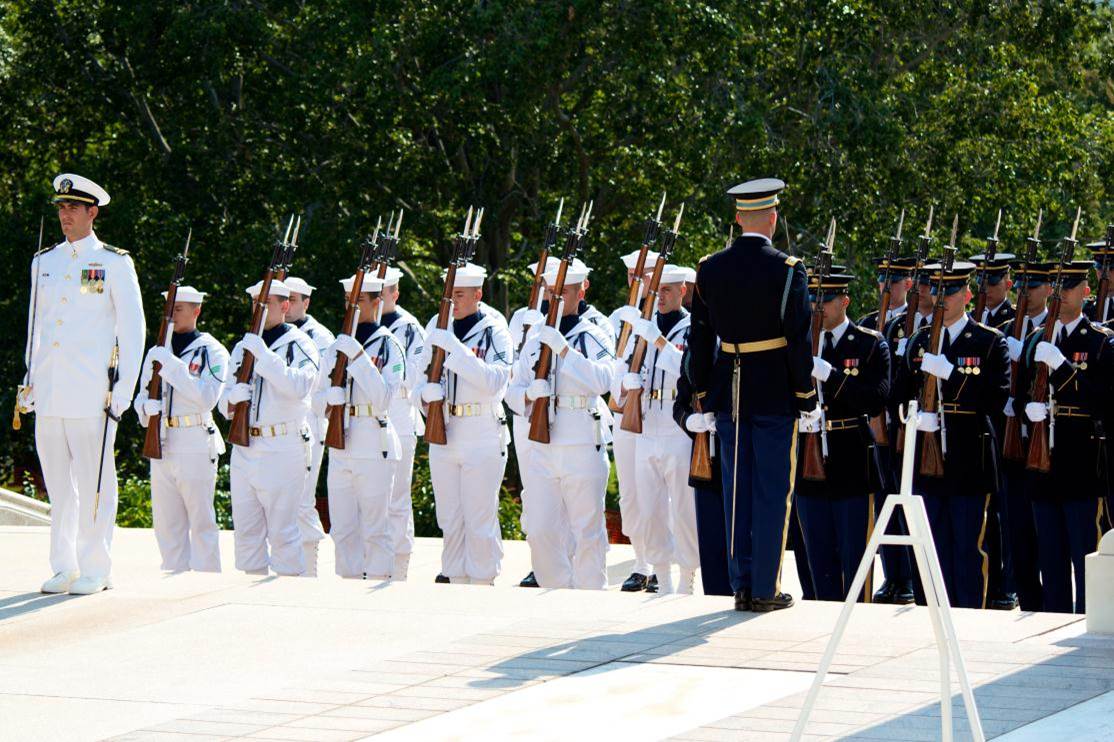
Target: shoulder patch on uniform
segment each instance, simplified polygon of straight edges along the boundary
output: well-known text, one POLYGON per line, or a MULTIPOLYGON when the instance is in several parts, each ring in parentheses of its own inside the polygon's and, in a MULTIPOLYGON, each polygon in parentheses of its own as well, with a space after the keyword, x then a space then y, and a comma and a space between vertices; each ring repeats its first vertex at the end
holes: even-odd
POLYGON ((857 330, 867 335, 873 336, 878 339, 884 339, 881 333, 875 330, 856 324, 857 330))
POLYGON ((785 264, 789 266, 794 266, 801 262, 801 258, 794 256, 788 256, 785 260, 785 264))
POLYGON ((51 251, 57 247, 62 243, 56 243, 58 244, 51 245, 43 248, 35 252, 34 256, 42 255, 51 251))
POLYGON ((130 253, 126 250, 115 246, 110 245, 106 243, 102 243, 103 248, 108 251, 119 255, 127 255, 130 253))

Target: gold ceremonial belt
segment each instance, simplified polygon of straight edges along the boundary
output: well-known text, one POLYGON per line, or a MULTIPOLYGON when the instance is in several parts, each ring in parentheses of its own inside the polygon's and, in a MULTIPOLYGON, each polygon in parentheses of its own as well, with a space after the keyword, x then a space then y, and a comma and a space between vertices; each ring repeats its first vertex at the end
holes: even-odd
POLYGON ((677 397, 677 389, 655 389, 650 392, 649 398, 652 400, 671 400, 677 397))
POLYGON ((371 404, 361 404, 357 405, 349 405, 348 408, 349 415, 353 417, 373 417, 377 416, 371 404))
POLYGON ((288 427, 286 423, 278 423, 280 424, 258 427, 250 427, 250 433, 251 437, 276 437, 286 435, 288 431, 288 427))
POLYGON ((974 415, 978 414, 976 410, 965 409, 954 403, 943 403, 941 406, 941 411, 945 413, 952 414, 974 415))
POLYGON ((198 426, 206 423, 205 416, 197 414, 195 415, 186 415, 166 418, 166 426, 169 428, 186 428, 198 426))
POLYGON ((1077 406, 1061 405, 1056 404, 1053 408, 1053 414, 1058 417, 1090 418, 1092 416, 1082 408, 1077 406))
POLYGON ((826 431, 839 431, 857 429, 860 424, 859 418, 843 418, 841 419, 828 419, 826 422, 826 431))
POLYGON ((454 404, 448 406, 449 412, 453 417, 476 417, 487 413, 490 409, 488 405, 484 403, 467 403, 463 404, 454 404))
POLYGON ((787 347, 787 340, 784 336, 772 339, 741 343, 731 343, 721 341, 720 346, 721 350, 726 353, 739 355, 767 351, 787 347))

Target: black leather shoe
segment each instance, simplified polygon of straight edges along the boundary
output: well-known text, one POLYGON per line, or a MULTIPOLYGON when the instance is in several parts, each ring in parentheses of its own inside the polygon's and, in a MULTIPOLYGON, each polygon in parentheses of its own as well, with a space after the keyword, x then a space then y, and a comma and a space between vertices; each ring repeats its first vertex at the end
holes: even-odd
POLYGON ((652 593, 658 593, 659 587, 658 580, 656 574, 651 574, 648 579, 645 586, 645 592, 652 593))
POLYGON ((532 571, 520 581, 519 586, 527 588, 538 588, 539 586, 534 572, 532 571))
POLYGON ((879 590, 874 593, 872 601, 879 604, 888 604, 907 605, 914 603, 914 595, 912 584, 908 582, 898 583, 894 581, 885 580, 879 590))
POLYGON ((896 583, 885 579, 880 588, 874 594, 872 598, 873 602, 879 604, 892 604, 897 590, 896 583))
POLYGON ((768 612, 790 608, 795 604, 794 598, 790 595, 786 593, 778 593, 771 598, 761 598, 753 597, 751 600, 751 610, 754 612, 768 612))
POLYGON ((914 603, 915 597, 913 587, 911 582, 905 582, 897 585, 892 603, 896 605, 910 605, 914 603))
POLYGON ((647 576, 640 573, 634 572, 622 583, 621 591, 626 592, 639 592, 647 589, 648 580, 647 576))
POLYGON ((995 610, 1000 610, 1007 611, 1012 610, 1018 607, 1019 603, 1016 593, 1003 593, 988 600, 988 608, 995 610))
POLYGON ((435 583, 442 584, 450 584, 450 578, 442 574, 438 574, 435 579, 435 583))
POLYGON ((749 590, 742 590, 734 594, 734 605, 736 611, 750 611, 752 606, 752 599, 749 590))

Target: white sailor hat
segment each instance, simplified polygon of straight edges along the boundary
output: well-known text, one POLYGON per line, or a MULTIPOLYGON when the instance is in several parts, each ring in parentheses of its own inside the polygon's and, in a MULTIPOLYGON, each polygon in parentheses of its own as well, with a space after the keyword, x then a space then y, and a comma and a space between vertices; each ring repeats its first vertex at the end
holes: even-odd
MULTIPOLYGON (((574 259, 567 268, 565 279, 565 285, 580 283, 586 280, 591 270, 584 262, 577 258, 574 259)), ((555 283, 557 279, 560 263, 559 259, 553 267, 548 267, 543 276, 544 280, 549 284, 555 283)))
POLYGON ((283 281, 284 283, 291 292, 297 293, 303 296, 310 296, 316 287, 309 284, 303 278, 287 276, 283 281))
POLYGON ((55 192, 53 199, 55 203, 62 201, 73 201, 93 205, 107 205, 110 201, 110 196, 101 186, 89 179, 79 175, 70 173, 64 173, 54 177, 53 184, 55 192))
POLYGON ((388 267, 386 273, 385 277, 383 280, 383 288, 398 285, 403 274, 400 269, 393 267, 388 267))
MULTIPOLYGON (((478 288, 482 287, 487 274, 486 268, 472 263, 468 263, 457 268, 455 276, 454 288, 478 288)), ((446 272, 442 272, 442 278, 446 276, 446 272)))
MULTIPOLYGON (((543 271, 543 275, 551 271, 556 271, 559 265, 560 259, 551 256, 548 257, 543 271)), ((538 260, 526 266, 531 273, 537 272, 538 260)))
MULTIPOLYGON (((638 258, 640 251, 636 250, 621 257, 621 259, 627 269, 632 270, 636 267, 638 258)), ((644 268, 648 270, 654 267, 658 258, 658 253, 651 250, 647 252, 647 256, 644 268)))
POLYGON ((775 178, 763 178, 745 182, 737 185, 728 190, 727 194, 735 198, 736 211, 758 211, 775 207, 779 204, 778 194, 785 188, 785 184, 782 180, 775 178))
MULTIPOLYGON (((198 291, 195 287, 183 285, 177 288, 175 296, 176 302, 191 303, 202 304, 207 293, 198 291)), ((161 295, 166 300, 168 292, 164 291, 161 295)))
POLYGON ((682 266, 678 266, 677 269, 685 274, 684 282, 689 283, 695 283, 696 279, 696 271, 694 268, 682 266))
MULTIPOLYGON (((365 274, 361 288, 362 292, 373 293, 377 293, 381 292, 384 286, 384 281, 380 279, 375 275, 369 273, 365 274)), ((355 276, 339 280, 345 293, 350 293, 353 287, 355 276)))
MULTIPOLYGON (((285 298, 289 298, 290 290, 284 282, 273 278, 271 284, 270 293, 274 296, 285 298)), ((245 290, 250 296, 254 298, 258 296, 262 287, 262 281, 259 281, 245 290)))
POLYGON ((672 264, 666 264, 663 269, 660 283, 665 284, 670 284, 683 283, 688 281, 688 269, 672 264))

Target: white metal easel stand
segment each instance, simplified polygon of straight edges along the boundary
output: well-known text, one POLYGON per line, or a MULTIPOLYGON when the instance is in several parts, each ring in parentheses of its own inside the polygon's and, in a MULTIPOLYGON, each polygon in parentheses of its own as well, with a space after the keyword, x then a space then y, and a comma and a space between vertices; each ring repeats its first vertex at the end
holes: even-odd
POLYGON ((916 560, 939 653, 940 675, 941 740, 951 742, 953 736, 951 706, 952 687, 950 663, 954 662, 972 736, 976 742, 984 742, 985 738, 951 615, 949 602, 922 497, 912 494, 912 479, 918 414, 916 401, 910 401, 905 419, 904 454, 900 494, 887 497, 817 672, 791 736, 794 742, 801 740, 808 721, 866 579, 880 545, 911 545, 916 560), (887 528, 897 507, 902 507, 910 535, 886 535, 887 528))

